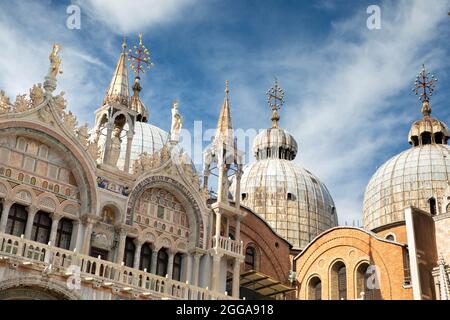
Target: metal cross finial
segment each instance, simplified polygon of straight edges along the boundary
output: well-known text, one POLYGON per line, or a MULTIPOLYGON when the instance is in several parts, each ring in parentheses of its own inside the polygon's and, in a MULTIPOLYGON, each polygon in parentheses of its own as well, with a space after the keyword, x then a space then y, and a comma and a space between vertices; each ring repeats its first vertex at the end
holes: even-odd
POLYGON ((130 66, 132 70, 139 79, 140 72, 145 73, 146 69, 150 69, 154 64, 150 60, 149 52, 147 48, 143 45, 142 40, 142 32, 139 35, 139 46, 134 45, 133 48, 129 50, 129 56, 128 61, 130 62, 130 66))
POLYGON ((272 127, 274 128, 278 127, 278 122, 280 118, 280 117, 277 111, 281 108, 285 101, 284 100, 284 90, 279 86, 277 78, 275 78, 275 83, 266 93, 268 97, 268 103, 270 107, 273 111, 271 121, 272 119, 272 127))
POLYGON ((425 69, 425 65, 422 65, 422 69, 420 73, 418 74, 416 78, 415 83, 413 90, 415 94, 419 96, 419 100, 423 102, 429 102, 431 97, 433 94, 434 89, 438 80, 437 78, 425 69))
POLYGON ((229 82, 230 81, 226 80, 226 89, 225 90, 226 96, 228 99, 229 91, 229 82))
POLYGON ((268 101, 269 106, 270 106, 273 111, 279 110, 284 103, 284 90, 279 86, 277 77, 276 79, 275 77, 275 82, 273 86, 267 91, 268 101))

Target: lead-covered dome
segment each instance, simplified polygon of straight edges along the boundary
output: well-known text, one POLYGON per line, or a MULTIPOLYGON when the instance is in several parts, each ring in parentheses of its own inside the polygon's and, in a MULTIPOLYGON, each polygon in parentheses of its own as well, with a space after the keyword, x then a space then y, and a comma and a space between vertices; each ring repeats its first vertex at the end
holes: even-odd
POLYGON ((439 209, 437 202, 442 197, 450 179, 450 146, 443 144, 428 144, 414 147, 395 156, 382 165, 375 173, 367 186, 364 198, 364 227, 369 230, 373 230, 397 222, 404 221, 404 209, 409 206, 414 206, 430 213, 432 205, 435 211, 439 209))
MULTIPOLYGON (((304 247, 315 237, 322 232, 338 224, 337 215, 333 199, 325 185, 312 173, 293 162, 298 152, 298 146, 293 136, 278 126, 279 116, 277 110, 282 106, 284 91, 276 84, 268 93, 270 103, 273 111, 272 116, 272 128, 264 129, 255 137, 252 148, 256 161, 244 167, 240 187, 241 203, 251 209, 265 219, 270 226, 285 239, 293 245, 294 249, 300 249, 304 247)), ((235 181, 233 178, 230 190, 233 196, 235 189, 235 181)))
POLYGON ((415 90, 422 102, 422 109, 423 119, 414 122, 408 134, 408 141, 413 147, 401 153, 390 159, 377 170, 370 180, 365 191, 363 212, 364 216, 364 227, 369 230, 376 231, 395 223, 404 221, 404 211, 406 207, 413 206, 433 214, 440 213, 441 201, 450 179, 450 148, 447 144, 449 137, 448 127, 444 123, 431 117, 431 108, 429 102, 436 79, 427 72, 424 67, 418 76, 415 85, 415 90))
MULTIPOLYGON (((300 249, 307 245, 315 236, 332 227, 337 225, 338 221, 334 202, 326 186, 315 176, 310 172, 291 161, 283 159, 275 159, 271 158, 257 161, 244 167, 244 171, 241 181, 241 203, 259 214, 284 238, 290 242, 295 248, 300 249)), ((234 190, 234 183, 230 189, 234 190)))

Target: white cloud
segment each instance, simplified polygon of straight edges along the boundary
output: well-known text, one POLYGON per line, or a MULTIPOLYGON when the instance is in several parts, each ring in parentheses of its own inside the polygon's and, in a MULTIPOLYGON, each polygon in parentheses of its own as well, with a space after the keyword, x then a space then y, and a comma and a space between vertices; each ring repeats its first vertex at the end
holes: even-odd
POLYGON ((113 32, 120 33, 138 32, 149 27, 175 21, 179 19, 183 19, 190 16, 190 8, 198 0, 138 0, 134 1, 112 0, 89 0, 77 2, 83 9, 87 9, 87 13, 93 18, 101 21, 110 27, 113 32))

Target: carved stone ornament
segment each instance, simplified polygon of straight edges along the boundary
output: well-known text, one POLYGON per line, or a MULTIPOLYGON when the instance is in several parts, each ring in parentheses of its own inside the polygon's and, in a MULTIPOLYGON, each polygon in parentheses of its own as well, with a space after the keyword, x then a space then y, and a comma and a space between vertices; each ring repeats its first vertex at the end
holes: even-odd
POLYGON ((11 107, 9 96, 8 98, 3 90, 1 90, 0 93, 0 114, 8 113, 11 109, 12 105, 11 107))
POLYGON ((45 96, 44 91, 42 87, 42 84, 41 85, 40 83, 36 85, 36 84, 30 89, 29 93, 32 107, 36 107, 40 105, 40 104, 44 102, 45 96))

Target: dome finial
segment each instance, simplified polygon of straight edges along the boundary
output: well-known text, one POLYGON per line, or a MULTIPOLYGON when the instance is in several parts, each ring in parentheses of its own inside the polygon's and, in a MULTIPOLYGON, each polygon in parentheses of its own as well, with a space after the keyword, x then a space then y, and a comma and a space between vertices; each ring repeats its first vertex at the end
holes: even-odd
POLYGON ((432 110, 429 104, 431 96, 433 95, 433 92, 436 85, 437 79, 434 75, 430 74, 426 69, 423 63, 421 72, 417 75, 414 86, 413 90, 415 94, 419 96, 419 100, 422 101, 422 107, 421 111, 424 117, 429 117, 432 110))
POLYGON ((275 77, 274 85, 267 91, 268 101, 268 103, 273 112, 272 113, 272 125, 273 129, 278 127, 278 122, 280 119, 280 117, 277 111, 279 110, 284 103, 284 90, 280 87, 278 83, 278 79, 275 77))
POLYGON ((127 46, 126 42, 126 38, 127 37, 123 36, 122 47, 122 53, 125 53, 127 46))

